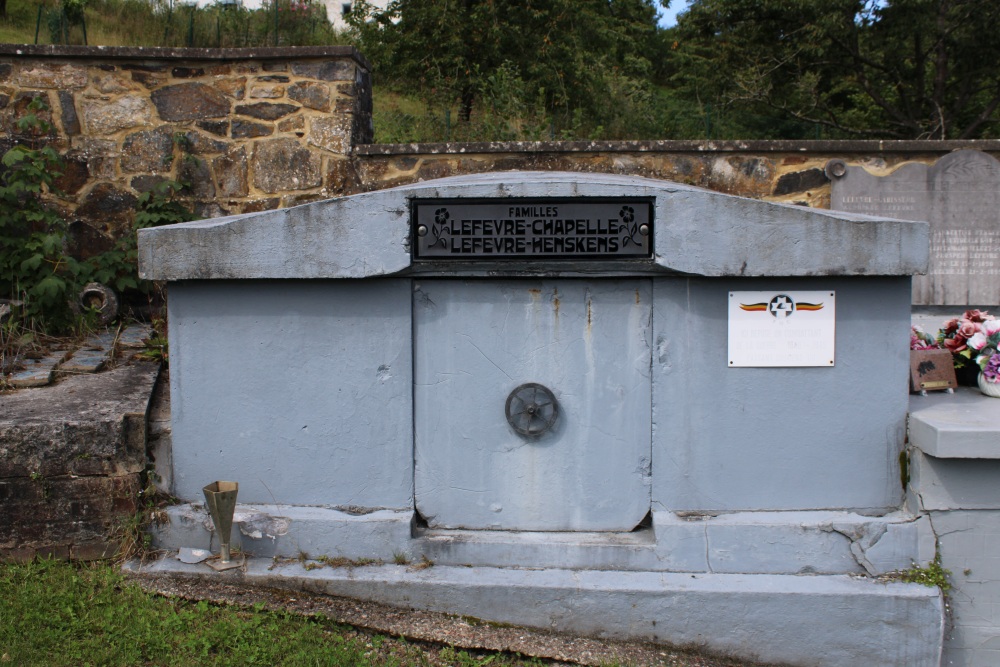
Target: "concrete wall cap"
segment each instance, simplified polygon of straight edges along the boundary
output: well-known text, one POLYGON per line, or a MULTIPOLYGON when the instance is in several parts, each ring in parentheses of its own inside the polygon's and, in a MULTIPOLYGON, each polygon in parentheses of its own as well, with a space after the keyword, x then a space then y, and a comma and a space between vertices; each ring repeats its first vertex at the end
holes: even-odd
MULTIPOLYGON (((623 272, 639 274, 672 273, 713 277, 910 275, 926 272, 928 260, 928 223, 901 221, 752 200, 666 181, 618 175, 563 172, 498 172, 445 178, 277 210, 140 230, 140 276, 154 280, 291 278, 298 279, 360 278, 397 275, 411 268, 409 217, 409 200, 416 198, 444 198, 647 197, 655 199, 655 256, 650 262, 634 262, 623 272)), ((584 262, 534 263, 535 267, 566 274, 583 269, 584 262)), ((467 267, 454 275, 477 273, 467 267)))

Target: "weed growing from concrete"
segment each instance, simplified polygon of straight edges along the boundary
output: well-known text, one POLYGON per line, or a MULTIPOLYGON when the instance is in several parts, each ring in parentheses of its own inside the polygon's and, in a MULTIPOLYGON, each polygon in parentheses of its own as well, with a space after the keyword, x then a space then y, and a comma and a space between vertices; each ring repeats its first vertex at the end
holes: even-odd
POLYGON ((931 587, 938 587, 945 595, 952 587, 949 578, 952 574, 950 570, 943 568, 939 552, 931 562, 924 568, 914 564, 911 568, 887 574, 885 579, 919 584, 931 587))

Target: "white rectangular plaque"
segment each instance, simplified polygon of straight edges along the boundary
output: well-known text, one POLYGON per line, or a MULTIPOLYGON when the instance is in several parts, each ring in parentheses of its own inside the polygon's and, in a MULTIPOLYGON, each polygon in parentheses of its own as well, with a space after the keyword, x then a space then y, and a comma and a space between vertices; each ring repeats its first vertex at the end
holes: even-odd
POLYGON ((835 360, 835 291, 735 291, 729 293, 728 322, 728 366, 735 367, 833 367, 835 360))

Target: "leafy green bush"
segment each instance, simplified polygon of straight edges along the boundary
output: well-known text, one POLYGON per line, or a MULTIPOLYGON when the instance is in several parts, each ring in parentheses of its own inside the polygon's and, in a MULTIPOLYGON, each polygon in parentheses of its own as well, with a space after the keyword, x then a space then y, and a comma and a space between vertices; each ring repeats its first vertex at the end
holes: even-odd
POLYGON ((79 284, 80 264, 64 252, 66 224, 58 213, 43 203, 41 196, 46 191, 55 192, 54 181, 61 174, 62 158, 48 145, 37 148, 30 147, 52 129, 39 115, 46 107, 41 98, 34 98, 28 108, 28 113, 17 121, 18 131, 30 138, 28 143, 14 146, 3 155, 2 162, 5 170, 0 179, 0 245, 5 249, 0 255, 0 293, 14 299, 23 298, 25 314, 46 330, 63 330, 70 324, 72 317, 67 297, 79 284))
POLYGON ((42 98, 34 98, 17 126, 26 143, 14 146, 3 155, 2 162, 5 170, 0 177, 0 246, 5 249, 0 255, 0 295, 23 302, 23 315, 40 329, 52 333, 66 332, 76 320, 70 304, 85 283, 100 282, 120 293, 130 289, 148 292, 148 284, 139 280, 137 270, 137 230, 142 228, 194 219, 193 214, 173 198, 183 185, 175 181, 165 181, 139 197, 133 230, 120 236, 111 249, 80 262, 66 252, 67 225, 59 213, 44 201, 42 195, 46 193, 59 194, 54 182, 62 172, 63 159, 52 147, 43 143, 52 128, 40 115, 47 110, 42 98))

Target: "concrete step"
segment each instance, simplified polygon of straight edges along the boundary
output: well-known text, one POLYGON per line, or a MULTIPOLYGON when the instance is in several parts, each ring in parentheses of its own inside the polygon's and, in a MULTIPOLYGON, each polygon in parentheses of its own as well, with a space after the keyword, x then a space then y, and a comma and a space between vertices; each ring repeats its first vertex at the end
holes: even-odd
POLYGON ((784 664, 841 667, 878 664, 883 666, 930 667, 939 665, 944 628, 943 601, 937 588, 842 575, 828 576, 753 575, 564 570, 381 564, 364 566, 330 567, 319 561, 300 562, 250 558, 242 569, 218 573, 203 564, 185 564, 170 555, 150 564, 128 563, 126 569, 145 577, 191 578, 205 582, 231 581, 377 602, 398 607, 442 612, 502 623, 603 638, 639 640, 682 646, 696 646, 730 655, 784 664))

